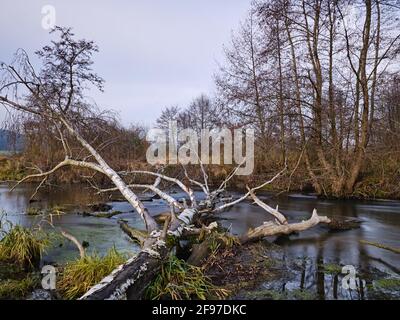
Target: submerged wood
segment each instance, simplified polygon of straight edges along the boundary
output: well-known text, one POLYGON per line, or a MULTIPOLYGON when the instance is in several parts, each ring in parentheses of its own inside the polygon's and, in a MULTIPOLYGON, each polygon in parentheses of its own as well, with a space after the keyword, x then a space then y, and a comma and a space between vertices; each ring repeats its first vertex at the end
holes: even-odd
POLYGON ((390 251, 395 253, 400 254, 400 248, 396 248, 382 244, 369 241, 364 240, 360 240, 360 243, 373 246, 379 248, 390 251))
POLYGON ((96 212, 90 213, 86 212, 82 214, 85 216, 90 216, 98 218, 111 218, 117 215, 123 214, 125 212, 117 211, 113 211, 111 212, 96 212))
POLYGON ((123 220, 119 220, 118 222, 122 231, 126 234, 134 241, 143 246, 147 236, 147 234, 145 231, 133 228, 129 226, 127 222, 123 220))

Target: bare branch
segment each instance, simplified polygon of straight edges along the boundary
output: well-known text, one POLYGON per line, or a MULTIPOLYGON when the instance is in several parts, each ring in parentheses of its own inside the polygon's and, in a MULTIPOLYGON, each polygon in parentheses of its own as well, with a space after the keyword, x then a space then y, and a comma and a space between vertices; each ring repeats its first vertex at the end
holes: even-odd
POLYGON ((208 196, 209 195, 209 191, 204 184, 201 183, 191 178, 190 178, 188 174, 185 166, 183 165, 182 165, 186 177, 191 183, 196 185, 200 187, 203 191, 206 196, 208 196))
POLYGON ((17 182, 10 190, 14 190, 18 185, 27 180, 35 178, 47 177, 61 168, 65 166, 75 166, 83 168, 87 168, 95 170, 104 174, 104 172, 101 168, 101 167, 94 163, 81 161, 74 160, 66 158, 65 160, 64 160, 58 164, 52 169, 46 172, 42 172, 37 174, 33 174, 26 176, 17 182))
POLYGON ((263 188, 267 185, 272 183, 281 176, 287 171, 287 167, 286 165, 284 169, 283 169, 271 179, 256 187, 249 189, 249 190, 246 194, 239 198, 231 202, 227 203, 224 204, 211 211, 215 213, 220 212, 226 209, 227 208, 237 204, 243 201, 249 197, 250 193, 263 188))
POLYGON ((269 206, 258 198, 255 194, 253 190, 252 190, 247 187, 248 190, 251 198, 253 199, 256 204, 275 217, 279 223, 280 224, 284 225, 288 223, 286 217, 277 210, 269 206))
MULTIPOLYGON (((168 203, 168 204, 173 206, 180 210, 183 210, 184 208, 176 199, 169 195, 153 185, 132 184, 128 184, 130 185, 126 185, 130 188, 147 189, 148 189, 154 192, 155 193, 168 203)), ((114 188, 103 189, 99 189, 98 193, 102 193, 115 191, 120 190, 116 187, 112 187, 114 188)))
POLYGON ((63 230, 60 230, 61 234, 67 239, 73 242, 77 247, 80 253, 80 257, 83 258, 85 257, 85 250, 82 245, 77 239, 77 238, 63 230))
POLYGON ((158 177, 159 177, 164 180, 172 182, 179 186, 189 197, 192 203, 192 206, 196 206, 197 203, 194 194, 193 190, 189 187, 188 187, 179 180, 159 173, 148 171, 137 170, 133 170, 133 171, 126 172, 128 171, 122 172, 120 173, 123 174, 145 174, 152 175, 158 177))

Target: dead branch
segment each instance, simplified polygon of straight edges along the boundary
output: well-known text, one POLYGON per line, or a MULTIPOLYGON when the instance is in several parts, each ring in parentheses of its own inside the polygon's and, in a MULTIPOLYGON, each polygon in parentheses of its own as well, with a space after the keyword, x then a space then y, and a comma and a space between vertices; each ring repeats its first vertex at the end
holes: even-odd
POLYGON ((239 198, 231 202, 227 203, 224 204, 212 210, 213 213, 217 213, 222 211, 229 207, 233 206, 247 199, 250 195, 250 193, 263 188, 267 185, 271 184, 272 183, 281 176, 287 171, 287 167, 286 165, 284 169, 283 169, 271 179, 256 187, 249 189, 249 190, 246 194, 239 198))
POLYGON ((65 166, 74 166, 83 168, 87 168, 95 170, 104 174, 105 173, 102 169, 101 167, 94 163, 90 162, 78 161, 66 158, 66 159, 61 162, 55 166, 55 167, 50 170, 46 172, 42 172, 37 174, 33 174, 26 176, 17 182, 10 190, 14 190, 18 185, 27 180, 35 178, 41 178, 46 177, 52 174, 61 168, 65 166))
MULTIPOLYGON (((176 199, 161 190, 154 185, 133 184, 129 184, 128 187, 130 188, 147 189, 152 191, 165 201, 170 205, 172 205, 178 209, 183 210, 184 208, 176 199)), ((104 189, 100 189, 97 193, 102 193, 116 191, 118 190, 117 186, 112 188, 104 189)))
POLYGON ((306 230, 315 226, 321 223, 328 224, 332 221, 327 217, 318 215, 315 208, 310 219, 298 223, 286 224, 282 225, 272 221, 266 222, 262 225, 250 230, 245 234, 240 237, 241 243, 244 243, 261 239, 268 236, 284 235, 288 235, 294 232, 298 232, 306 230))
POLYGON ((136 170, 132 171, 126 172, 128 171, 121 172, 121 174, 143 174, 152 175, 158 177, 159 177, 164 180, 175 183, 177 185, 188 195, 190 200, 192 204, 192 206, 196 206, 197 204, 194 194, 193 190, 189 187, 188 187, 178 179, 174 178, 158 173, 149 171, 136 170))
POLYGON ((80 143, 94 158, 97 162, 99 167, 101 168, 101 172, 105 174, 114 184, 125 198, 135 209, 139 214, 144 221, 147 229, 149 233, 153 231, 158 229, 157 222, 153 219, 135 193, 131 190, 117 173, 115 170, 113 170, 103 158, 79 133, 64 117, 60 115, 59 119, 64 125, 73 137, 74 136, 80 143))
POLYGON ((61 234, 67 239, 74 243, 78 249, 80 254, 80 258, 84 258, 85 256, 85 250, 82 245, 77 239, 77 238, 67 232, 63 230, 60 230, 61 234))
POLYGON ((201 183, 190 178, 189 177, 187 174, 186 169, 184 165, 183 166, 185 173, 186 176, 189 180, 190 181, 197 185, 201 187, 206 195, 209 195, 210 191, 209 192, 208 180, 208 176, 205 169, 202 161, 200 156, 198 155, 197 151, 192 148, 190 148, 186 146, 182 147, 182 148, 190 150, 190 152, 193 152, 196 156, 199 162, 201 171, 202 171, 204 184, 201 183))
POLYGON ((275 217, 279 223, 280 224, 284 225, 288 223, 286 217, 278 211, 278 208, 275 209, 269 206, 258 198, 255 194, 253 190, 252 190, 247 187, 248 190, 251 198, 253 199, 256 204, 275 217))
POLYGON ((182 166, 186 177, 189 181, 190 182, 195 185, 199 186, 207 196, 209 195, 209 191, 204 184, 201 183, 191 178, 190 177, 187 172, 186 168, 183 164, 182 166))

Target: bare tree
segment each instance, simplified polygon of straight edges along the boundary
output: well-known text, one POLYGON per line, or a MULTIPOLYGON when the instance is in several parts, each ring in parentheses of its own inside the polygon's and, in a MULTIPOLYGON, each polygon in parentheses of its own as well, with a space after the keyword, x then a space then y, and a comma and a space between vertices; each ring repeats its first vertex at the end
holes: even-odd
POLYGON ((225 107, 236 114, 238 124, 249 125, 249 118, 256 123, 260 133, 267 132, 273 144, 280 145, 281 152, 297 149, 315 190, 320 194, 340 197, 352 195, 364 166, 370 138, 376 119, 377 95, 380 91, 381 80, 385 73, 399 74, 399 13, 393 10, 394 1, 346 1, 304 0, 300 1, 280 0, 261 0, 253 3, 250 17, 233 38, 231 49, 226 52, 227 63, 216 78, 220 99, 225 107), (258 115, 257 110, 262 110, 263 118, 258 115))

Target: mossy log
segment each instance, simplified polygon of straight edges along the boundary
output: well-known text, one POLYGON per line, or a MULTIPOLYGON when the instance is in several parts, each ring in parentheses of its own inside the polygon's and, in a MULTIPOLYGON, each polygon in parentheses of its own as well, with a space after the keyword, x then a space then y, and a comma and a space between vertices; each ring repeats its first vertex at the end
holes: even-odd
POLYGON ((400 254, 400 248, 396 248, 392 247, 382 244, 368 241, 364 240, 360 240, 360 243, 368 245, 375 246, 375 247, 390 251, 395 253, 400 254))
POLYGON ((147 236, 147 233, 144 231, 130 227, 127 223, 127 222, 123 220, 119 220, 118 222, 122 231, 126 234, 134 241, 143 246, 145 240, 147 236))
POLYGON ((114 211, 110 212, 100 212, 88 213, 86 212, 82 214, 85 216, 89 216, 99 218, 111 218, 117 215, 119 215, 123 213, 124 212, 118 211, 114 211))

